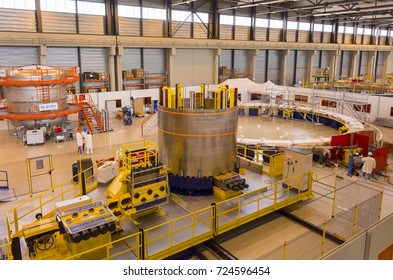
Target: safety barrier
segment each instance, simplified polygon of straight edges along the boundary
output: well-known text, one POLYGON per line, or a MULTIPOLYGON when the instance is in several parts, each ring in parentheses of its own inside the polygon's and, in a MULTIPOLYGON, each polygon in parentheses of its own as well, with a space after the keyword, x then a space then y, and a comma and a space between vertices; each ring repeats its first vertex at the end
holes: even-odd
POLYGON ((312 175, 313 171, 310 171, 285 180, 279 181, 264 188, 258 189, 241 195, 218 203, 216 205, 216 213, 215 218, 216 224, 215 235, 220 234, 270 213, 292 204, 298 201, 310 199, 312 196, 312 175), (304 184, 307 184, 307 190, 302 190, 304 184), (291 182, 297 181, 297 185, 292 185, 291 182), (308 179, 304 180, 305 176, 308 179))
POLYGON ((8 189, 9 187, 8 176, 8 172, 6 171, 0 171, 0 189, 8 189))
POLYGON ((343 242, 361 233, 371 226, 377 223, 380 219, 383 192, 381 192, 343 212, 337 214, 332 218, 327 220, 322 224, 315 227, 320 230, 322 234, 318 234, 312 231, 309 231, 289 241, 285 241, 283 245, 275 249, 260 257, 260 259, 289 260, 306 260, 319 259, 339 246, 336 242, 331 241, 327 237, 328 234, 343 242), (307 250, 302 250, 298 248, 307 248, 307 250))
MULTIPOLYGON (((196 210, 188 214, 140 231, 125 237, 69 257, 66 259, 79 259, 96 251, 105 252, 103 259, 163 259, 212 238, 217 235, 301 200, 312 198, 312 171, 291 178, 284 180, 218 203, 200 210, 196 210), (297 185, 291 185, 292 179, 297 179, 297 185), (307 189, 302 188, 306 183, 307 189)), ((76 197, 81 195, 82 182, 71 186, 67 180, 53 188, 54 192, 50 189, 19 205, 6 213, 9 240, 22 235, 20 224, 29 223, 34 220, 37 212, 43 213, 45 218, 54 214, 54 206, 56 202, 76 197), (28 204, 33 205, 33 209, 24 206, 28 204), (30 210, 24 211, 24 207, 30 210)), ((98 185, 93 181, 85 191, 89 192, 98 185)), ((88 177, 86 181, 92 177, 88 177)))
POLYGON ((237 144, 237 154, 239 157, 255 163, 262 166, 262 172, 269 176, 275 177, 283 174, 284 157, 282 152, 278 152, 274 154, 270 154, 265 151, 261 150, 259 144, 253 145, 237 144))

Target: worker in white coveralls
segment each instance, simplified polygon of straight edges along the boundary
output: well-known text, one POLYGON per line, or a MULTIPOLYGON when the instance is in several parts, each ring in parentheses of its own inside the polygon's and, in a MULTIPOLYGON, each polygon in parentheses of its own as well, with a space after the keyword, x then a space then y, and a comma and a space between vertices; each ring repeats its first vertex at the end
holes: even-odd
POLYGON ((362 167, 363 177, 364 177, 368 180, 369 180, 371 179, 371 175, 373 170, 376 166, 376 161, 374 158, 372 153, 370 152, 369 152, 367 157, 363 158, 362 159, 362 160, 364 163, 362 167))
POLYGON ((92 154, 92 144, 93 146, 92 139, 92 135, 88 129, 86 136, 85 137, 86 154, 92 154))
POLYGON ((76 133, 76 137, 78 149, 78 153, 81 154, 83 154, 83 141, 84 143, 83 137, 80 132, 80 128, 78 128, 76 133))

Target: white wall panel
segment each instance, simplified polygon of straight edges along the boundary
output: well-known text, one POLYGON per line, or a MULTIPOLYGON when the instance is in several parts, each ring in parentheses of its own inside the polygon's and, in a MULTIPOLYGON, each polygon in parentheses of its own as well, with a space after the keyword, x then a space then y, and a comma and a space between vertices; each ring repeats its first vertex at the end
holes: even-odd
POLYGON ((367 74, 367 70, 368 62, 370 57, 370 53, 366 51, 362 51, 361 54, 362 58, 361 56, 360 74, 361 75, 365 75, 367 74))
POLYGON ((71 13, 64 13, 50 12, 42 11, 42 18, 43 32, 52 33, 66 33, 75 34, 76 32, 76 19, 75 14, 71 13))
MULTIPOLYGON (((78 61, 78 52, 77 48, 62 48, 48 47, 47 50, 46 60, 46 64, 50 66, 79 66, 78 61)), ((78 82, 72 85, 76 88, 76 93, 80 93, 80 83, 78 82)))
POLYGON ((266 70, 266 50, 259 50, 259 54, 256 58, 255 75, 255 82, 259 83, 263 83, 267 81, 265 80, 266 70))
POLYGON ((271 27, 269 37, 269 41, 280 41, 282 29, 272 28, 271 27))
POLYGON ((306 81, 307 77, 307 68, 309 56, 309 51, 306 51, 301 50, 297 51, 297 63, 295 71, 296 71, 296 79, 294 82, 295 84, 299 82, 300 81, 306 81))
POLYGON ((221 54, 219 58, 219 67, 225 66, 231 69, 232 53, 232 51, 230 50, 222 50, 221 54))
POLYGON ((234 70, 240 72, 248 72, 249 70, 249 51, 247 50, 235 50, 234 53, 234 70))
POLYGON ((322 34, 321 32, 314 32, 313 37, 314 37, 313 40, 314 43, 319 43, 321 42, 321 38, 322 34))
POLYGON ((12 31, 19 32, 36 32, 37 28, 36 27, 35 11, 15 9, 0 9, 0 31, 8 31, 8 32, 12 31))
POLYGON ((268 57, 268 67, 267 71, 268 71, 267 79, 273 82, 274 83, 279 84, 279 82, 281 78, 281 72, 280 74, 281 68, 281 61, 282 51, 278 50, 269 50, 267 55, 268 57))
POLYGON ((296 40, 296 30, 290 29, 288 29, 287 32, 287 42, 295 42, 296 40))
POLYGON ((198 85, 202 83, 208 84, 212 84, 214 81, 214 50, 198 49, 177 49, 176 54, 174 58, 174 79, 175 83, 179 83, 185 86, 189 86, 198 85))
POLYGON ((104 16, 92 15, 79 15, 79 33, 82 34, 105 34, 105 18, 104 16))
POLYGON ((342 67, 340 72, 337 73, 341 73, 341 76, 342 78, 349 77, 349 73, 351 65, 352 59, 352 52, 350 51, 343 51, 341 52, 342 58, 342 67))
POLYGON ((235 26, 235 40, 249 40, 250 38, 250 27, 242 26, 235 26))
MULTIPOLYGON (((294 83, 294 74, 293 74, 295 70, 295 51, 290 51, 287 57, 286 74, 286 85, 292 86, 294 83)), ((269 59, 269 63, 270 65, 270 61, 269 59)))
POLYGON ((256 27, 255 30, 255 40, 266 41, 267 28, 260 27, 256 27))
POLYGON ((154 37, 163 37, 164 23, 165 22, 161 20, 143 19, 143 36, 154 37))
POLYGON ((166 63, 166 50, 164 49, 144 49, 143 52, 144 70, 147 72, 152 72, 150 73, 166 71, 167 70, 166 63))
POLYGON ((81 57, 81 72, 108 72, 108 58, 107 49, 105 48, 82 48, 80 49, 81 57))
POLYGON ((141 56, 141 49, 139 48, 124 48, 123 50, 122 63, 122 70, 125 70, 138 69, 142 68, 141 61, 142 61, 141 56))
POLYGON ((184 22, 174 21, 172 24, 172 32, 174 33, 172 36, 172 37, 177 38, 191 38, 191 23, 189 22, 184 22))
POLYGON ((39 64, 39 51, 37 47, 0 47, 0 66, 22 66, 34 64, 39 64))
POLYGON ((204 24, 200 23, 194 23, 194 38, 199 39, 207 39, 208 37, 208 31, 205 26, 204 24))
POLYGON ((232 25, 222 25, 224 24, 220 25, 219 29, 220 35, 220 39, 224 39, 231 40, 232 38, 232 25))
POLYGON ((317 69, 321 67, 319 65, 320 57, 322 55, 322 51, 316 51, 316 53, 313 57, 313 69, 317 69))
POLYGON ((141 30, 140 23, 140 19, 136 18, 119 17, 119 35, 132 36, 140 36, 140 28, 141 30))
POLYGON ((309 42, 309 31, 301 30, 299 32, 298 38, 298 42, 309 42))

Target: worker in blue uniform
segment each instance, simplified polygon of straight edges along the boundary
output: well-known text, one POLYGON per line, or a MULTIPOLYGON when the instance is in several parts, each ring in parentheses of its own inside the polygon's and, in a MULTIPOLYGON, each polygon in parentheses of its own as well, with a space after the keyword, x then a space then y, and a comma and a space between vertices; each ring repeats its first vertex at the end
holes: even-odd
POLYGON ((349 156, 348 165, 348 173, 347 175, 351 177, 352 177, 353 172, 354 168, 354 155, 352 151, 351 152, 349 156))

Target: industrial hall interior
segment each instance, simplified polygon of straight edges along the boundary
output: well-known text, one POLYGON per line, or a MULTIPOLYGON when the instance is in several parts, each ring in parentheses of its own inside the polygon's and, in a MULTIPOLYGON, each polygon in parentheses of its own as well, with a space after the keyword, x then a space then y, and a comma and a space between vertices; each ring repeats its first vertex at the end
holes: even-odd
POLYGON ((244 0, 0 0, 0 260, 344 260, 393 260, 393 1, 244 0))

